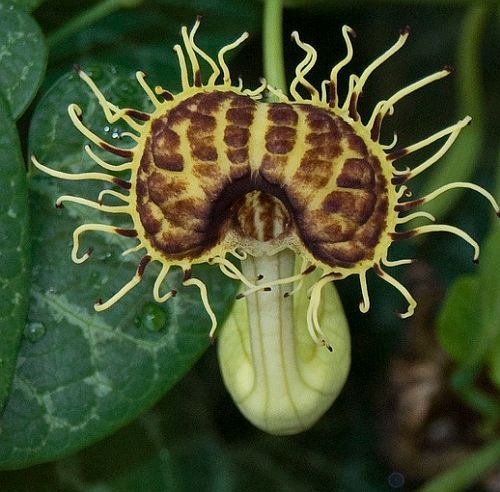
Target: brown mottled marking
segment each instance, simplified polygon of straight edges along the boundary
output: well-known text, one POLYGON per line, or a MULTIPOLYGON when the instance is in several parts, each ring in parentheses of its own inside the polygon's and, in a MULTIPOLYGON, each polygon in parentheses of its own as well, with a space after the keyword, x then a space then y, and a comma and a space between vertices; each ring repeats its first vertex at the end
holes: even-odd
POLYGON ((150 172, 154 166, 154 161, 151 146, 152 148, 151 141, 152 137, 148 137, 146 140, 143 154, 140 161, 140 169, 145 172, 150 172))
POLYGON ((247 162, 249 157, 248 150, 247 146, 242 148, 232 149, 230 148, 226 150, 226 154, 231 163, 236 164, 241 164, 247 162))
POLYGON ((284 103, 274 103, 269 105, 267 116, 269 121, 277 125, 292 126, 296 126, 298 119, 298 115, 290 104, 284 103))
POLYGON ((204 114, 199 112, 195 112, 190 116, 191 123, 190 127, 188 131, 193 133, 198 132, 209 133, 214 131, 216 127, 216 119, 212 116, 204 114))
POLYGON ((286 168, 288 161, 288 156, 286 155, 273 154, 266 153, 263 157, 261 165, 259 170, 263 177, 269 182, 274 184, 278 184, 283 182, 283 172, 286 168))
POLYGON ((355 238, 363 243, 366 247, 370 248, 374 248, 378 243, 380 235, 385 225, 385 213, 383 217, 378 216, 378 220, 371 220, 366 223, 363 227, 356 231, 355 238))
POLYGON ((350 149, 362 155, 367 153, 367 148, 365 143, 362 138, 357 135, 353 133, 351 133, 346 136, 349 146, 350 149))
POLYGON ((361 244, 354 242, 347 242, 343 243, 342 242, 338 243, 330 244, 323 248, 327 251, 329 255, 341 264, 353 264, 358 262, 362 260, 367 256, 366 251, 361 244))
POLYGON ((203 229, 204 221, 206 218, 206 206, 204 209, 198 200, 190 197, 185 197, 175 200, 170 200, 166 206, 162 207, 162 212, 164 217, 170 224, 186 231, 186 233, 192 232, 203 229))
POLYGON ((357 189, 369 189, 373 187, 374 183, 374 171, 365 159, 360 159, 352 158, 346 160, 340 173, 337 178, 337 185, 341 187, 357 189))
MULTIPOLYGON (((165 118, 161 118, 153 122, 152 129, 152 137, 147 141, 146 146, 147 149, 151 148, 152 157, 155 165, 160 168, 179 172, 183 170, 184 166, 184 157, 177 151, 180 145, 180 137, 175 131, 168 127, 169 121, 165 118)), ((148 154, 146 149, 143 159, 148 154)), ((141 165, 143 164, 141 160, 141 165)))
POLYGON ((184 160, 181 154, 163 154, 159 153, 155 154, 155 158, 154 162, 159 168, 164 169, 171 171, 179 172, 183 171, 184 167, 184 160))
POLYGON ((295 174, 294 179, 298 187, 302 183, 307 183, 308 188, 313 187, 319 190, 328 184, 332 173, 333 166, 331 161, 308 158, 303 158, 295 174))
POLYGON ((293 148, 295 143, 296 131, 294 128, 283 126, 273 126, 268 129, 265 136, 266 148, 269 152, 276 154, 288 154, 293 148))
POLYGON ((373 212, 376 201, 376 196, 372 193, 364 191, 357 193, 337 190, 332 192, 327 195, 323 202, 323 211, 331 213, 337 213, 342 215, 361 224, 366 222, 373 212))
POLYGON ((242 126, 249 126, 252 124, 254 116, 254 107, 243 107, 241 108, 231 108, 227 110, 226 115, 226 120, 230 123, 242 126))
POLYGON ((137 208, 138 208, 140 215, 142 224, 146 232, 153 235, 157 233, 161 230, 161 221, 155 218, 153 211, 153 206, 149 202, 141 206, 138 204, 137 208))
POLYGON ((338 157, 342 152, 342 148, 339 144, 335 142, 331 142, 328 146, 324 146, 320 147, 312 148, 308 150, 304 153, 304 159, 321 160, 332 160, 338 157))
POLYGON ((165 254, 171 257, 180 258, 192 257, 198 255, 203 249, 203 234, 192 231, 186 231, 185 228, 179 227, 180 228, 173 227, 167 232, 165 232, 158 237, 155 236, 151 238, 151 242, 161 251, 165 254))
POLYGON ((174 180, 169 176, 159 172, 154 172, 147 178, 147 186, 151 200, 156 204, 160 206, 167 198, 170 199, 175 196, 181 196, 186 190, 187 184, 184 180, 178 179, 174 180))
POLYGON ((332 160, 336 158, 342 152, 341 141, 341 135, 337 128, 337 124, 331 122, 328 124, 325 123, 325 115, 321 113, 318 116, 318 120, 313 119, 310 113, 306 121, 322 121, 321 125, 316 125, 316 128, 309 127, 310 129, 306 136, 306 142, 309 146, 309 148, 304 155, 304 157, 313 159, 332 160))
POLYGON ((229 176, 230 180, 239 180, 243 178, 244 177, 249 175, 249 169, 248 165, 244 164, 239 164, 241 165, 232 165, 230 169, 230 174, 229 176))
POLYGON ((315 242, 328 242, 333 243, 347 241, 351 239, 359 225, 352 221, 339 216, 334 216, 320 209, 309 211, 304 211, 304 216, 303 220, 308 221, 305 225, 309 239, 315 242))
POLYGON ((224 131, 224 141, 228 146, 233 147, 242 147, 248 144, 249 137, 250 133, 248 128, 238 126, 234 125, 227 125, 224 131))
POLYGON ((275 238, 285 230, 288 224, 288 214, 279 200, 270 195, 263 193, 258 193, 257 200, 258 205, 257 210, 259 214, 259 220, 263 227, 261 235, 258 239, 262 241, 269 241, 275 238))
POLYGON ((204 97, 199 99, 198 104, 198 110, 205 114, 215 114, 219 110, 221 105, 227 98, 224 92, 214 91, 209 93, 204 94, 204 97))
POLYGON ((278 199, 271 195, 257 191, 253 191, 242 198, 235 206, 236 214, 235 212, 237 226, 239 227, 243 236, 251 238, 258 241, 269 241, 274 239, 287 230, 291 223, 289 215, 285 207, 278 199))
POLYGON ((388 206, 385 196, 387 183, 381 172, 381 164, 347 122, 330 112, 307 104, 268 103, 264 113, 267 117, 260 129, 252 126, 257 103, 249 98, 229 92, 202 92, 182 101, 152 123, 152 133, 146 142, 136 181, 137 209, 148 238, 155 249, 168 257, 193 258, 223 240, 227 230, 232 226, 247 238, 263 241, 273 240, 280 231, 293 229, 313 256, 327 265, 349 268, 362 259, 373 259, 375 248, 386 225, 388 206), (249 162, 249 144, 251 131, 254 144, 264 149, 261 162, 249 162), (190 147, 186 154, 180 155, 180 132, 185 132, 190 147), (303 122, 304 142, 296 142, 298 118, 303 122), (225 171, 219 160, 224 154, 232 165, 225 171), (222 136, 222 141, 215 139, 216 132, 222 136), (340 157, 348 150, 349 159, 340 157), (196 185, 194 189, 188 184, 192 180, 196 185), (185 174, 188 162, 190 174, 185 174))
POLYGON ((167 116, 169 125, 172 126, 176 125, 190 118, 192 112, 189 108, 190 100, 186 100, 179 103, 178 105, 171 109, 167 116))
POLYGON ((212 163, 204 162, 199 162, 193 165, 193 173, 200 178, 202 185, 204 180, 209 180, 207 181, 216 180, 223 182, 225 181, 225 176, 221 172, 219 168, 216 164, 212 163))
POLYGON ((153 172, 147 179, 147 183, 148 193, 151 200, 156 204, 160 206, 163 201, 167 198, 169 190, 166 176, 158 172, 153 172))
POLYGON ((191 152, 193 157, 200 160, 205 161, 215 161, 218 156, 217 151, 214 145, 209 144, 205 144, 202 140, 197 140, 199 141, 191 142, 191 152))
POLYGON ((310 107, 305 110, 307 111, 306 122, 310 130, 314 132, 330 132, 336 130, 336 126, 331 116, 331 114, 325 111, 316 109, 312 111, 310 107))

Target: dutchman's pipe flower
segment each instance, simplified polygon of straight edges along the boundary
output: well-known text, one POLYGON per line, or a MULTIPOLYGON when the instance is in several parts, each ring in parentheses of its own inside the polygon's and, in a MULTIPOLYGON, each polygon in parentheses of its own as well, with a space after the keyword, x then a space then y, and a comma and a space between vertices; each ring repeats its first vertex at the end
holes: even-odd
POLYGON ((175 45, 181 73, 182 91, 176 95, 160 87, 149 88, 143 72, 137 72, 137 80, 155 107, 152 113, 120 107, 107 100, 86 72, 78 68, 78 74, 95 95, 110 125, 122 119, 132 130, 123 134, 136 144, 126 149, 111 145, 84 126, 82 108, 72 103, 67 109, 74 126, 92 143, 84 148, 90 157, 105 172, 66 173, 44 166, 33 155, 32 162, 38 168, 56 178, 72 180, 101 180, 122 189, 103 189, 96 201, 76 196, 59 196, 57 205, 72 201, 111 214, 129 214, 134 226, 128 229, 97 223, 78 225, 73 234, 72 260, 78 264, 87 260, 93 251, 79 252, 80 234, 91 230, 133 238, 137 243, 122 254, 145 251, 134 275, 117 293, 95 305, 97 311, 108 309, 139 283, 148 264, 157 260, 162 267, 153 287, 154 300, 162 304, 177 293, 166 277, 173 267, 183 270, 183 285, 196 286, 211 322, 210 337, 215 335, 217 322, 205 284, 191 273, 193 265, 206 263, 217 266, 227 277, 241 282, 241 291, 219 339, 219 357, 224 380, 237 405, 251 422, 272 434, 290 434, 309 428, 329 407, 344 384, 350 364, 350 342, 347 324, 332 282, 357 274, 361 292, 360 311, 367 312, 370 306, 366 275, 369 269, 400 291, 408 305, 401 318, 411 316, 417 304, 408 290, 385 270, 412 260, 388 260, 388 250, 393 241, 440 231, 456 234, 472 246, 477 261, 480 246, 467 233, 451 225, 436 224, 434 217, 423 210, 405 214, 451 189, 469 188, 483 195, 499 214, 498 206, 491 194, 475 184, 461 182, 449 183, 423 198, 408 200, 407 182, 439 161, 471 119, 467 117, 417 143, 395 150, 396 138, 389 144, 380 143, 380 126, 402 98, 450 74, 445 68, 405 87, 377 105, 363 122, 356 106, 368 77, 405 44, 409 30, 403 30, 395 44, 357 75, 350 75, 346 97, 340 101, 337 86, 338 73, 352 60, 352 30, 346 26, 342 30, 347 52, 317 89, 305 78, 316 63, 317 52, 294 32, 292 38, 306 54, 297 67, 287 95, 263 81, 257 89, 245 89, 241 80, 234 84, 224 56, 247 39, 247 33, 220 49, 216 61, 195 43, 199 19, 190 31, 182 27, 183 46, 175 45), (395 162, 442 139, 444 144, 430 157, 411 169, 397 169, 395 162), (96 154, 93 145, 124 158, 122 164, 110 164, 96 154), (397 227, 420 216, 430 223, 400 232, 397 227), (212 71, 204 80, 199 62, 204 61, 212 71), (129 171, 128 181, 115 176, 114 171, 129 171), (107 195, 119 200, 120 205, 104 203, 107 195), (265 102, 270 92, 279 102, 265 102))

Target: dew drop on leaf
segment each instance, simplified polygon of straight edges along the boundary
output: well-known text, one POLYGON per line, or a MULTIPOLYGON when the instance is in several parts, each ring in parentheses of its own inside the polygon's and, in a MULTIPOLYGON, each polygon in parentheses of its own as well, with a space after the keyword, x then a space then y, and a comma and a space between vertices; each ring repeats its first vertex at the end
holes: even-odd
POLYGON ((157 332, 161 331, 165 328, 166 324, 166 320, 167 316, 166 313, 158 304, 150 302, 145 304, 140 315, 139 320, 139 328, 144 329, 151 332, 157 332))
POLYGON ((113 253, 108 251, 108 252, 102 254, 98 256, 98 259, 104 261, 110 260, 112 258, 113 254, 113 253))
POLYGON ((26 326, 24 332, 24 337, 30 341, 30 342, 34 343, 40 340, 44 336, 46 332, 46 328, 44 324, 40 322, 29 322, 26 326))

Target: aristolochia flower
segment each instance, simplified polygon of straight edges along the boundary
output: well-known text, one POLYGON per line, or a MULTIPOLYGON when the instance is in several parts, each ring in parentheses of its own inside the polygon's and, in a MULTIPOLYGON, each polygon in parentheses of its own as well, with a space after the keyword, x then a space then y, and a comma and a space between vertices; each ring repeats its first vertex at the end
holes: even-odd
POLYGON ((156 108, 149 114, 135 109, 121 108, 108 101, 84 70, 77 73, 95 94, 109 123, 124 120, 132 130, 122 135, 133 139, 135 146, 125 149, 111 145, 85 127, 81 108, 72 103, 67 110, 73 123, 94 145, 126 159, 119 165, 104 162, 89 145, 84 149, 97 165, 109 172, 70 174, 48 168, 32 157, 35 166, 56 178, 75 180, 97 179, 123 188, 103 190, 96 201, 76 196, 59 196, 57 206, 70 201, 108 213, 129 214, 134 228, 124 229, 105 224, 81 224, 74 230, 72 260, 78 264, 90 258, 91 250, 79 255, 80 234, 92 230, 135 238, 138 244, 123 253, 143 250, 144 254, 132 279, 111 297, 94 305, 97 312, 109 308, 140 282, 147 264, 156 260, 163 266, 153 286, 154 299, 161 304, 177 292, 164 286, 168 272, 176 266, 184 272, 183 285, 196 285, 211 322, 210 337, 214 336, 217 324, 204 282, 192 276, 192 266, 201 263, 216 265, 227 277, 241 281, 243 288, 238 296, 248 303, 236 303, 218 346, 224 380, 243 413, 258 426, 272 433, 294 433, 309 427, 327 409, 342 387, 349 367, 349 336, 341 307, 332 289, 327 303, 321 303, 322 290, 333 281, 355 274, 359 279, 361 291, 360 311, 366 312, 370 305, 366 277, 368 269, 399 290, 409 305, 400 317, 412 316, 416 303, 409 291, 383 268, 409 263, 409 259, 389 261, 388 250, 393 241, 431 232, 446 231, 461 237, 473 247, 475 260, 479 254, 478 244, 465 232, 451 225, 435 224, 433 216, 421 210, 401 217, 401 213, 422 205, 453 188, 471 188, 489 200, 498 214, 498 205, 490 194, 475 184, 460 182, 447 184, 425 197, 407 202, 407 182, 430 167, 446 152, 470 120, 469 116, 413 145, 393 151, 397 139, 387 146, 379 141, 381 124, 403 97, 449 74, 446 68, 409 85, 377 105, 364 123, 358 114, 357 101, 370 74, 403 46, 409 34, 404 30, 395 44, 366 68, 361 75, 351 75, 345 100, 339 101, 336 76, 352 59, 351 28, 342 28, 347 52, 318 90, 305 78, 316 63, 317 52, 294 32, 292 37, 306 55, 297 67, 287 95, 263 81, 254 91, 233 83, 224 56, 247 38, 246 33, 220 50, 216 61, 194 43, 199 20, 190 31, 182 29, 183 48, 175 45, 181 71, 182 91, 176 95, 160 87, 149 88, 141 71, 136 78, 156 108), (396 169, 394 162, 441 139, 445 140, 439 151, 412 169, 396 169), (420 216, 433 223, 400 232, 398 226, 420 216), (198 64, 201 59, 212 69, 205 82, 198 64), (102 203, 106 195, 120 199, 121 206, 102 203), (114 171, 130 171, 129 180, 116 178, 114 171), (270 92, 279 102, 264 101, 270 92))

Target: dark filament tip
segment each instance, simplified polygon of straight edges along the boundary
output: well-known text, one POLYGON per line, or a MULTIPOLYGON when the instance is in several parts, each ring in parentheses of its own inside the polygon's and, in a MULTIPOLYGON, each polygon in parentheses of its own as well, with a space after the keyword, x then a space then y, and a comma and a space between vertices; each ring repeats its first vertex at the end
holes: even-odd
POLYGON ((133 152, 129 150, 117 148, 103 141, 100 142, 100 147, 105 150, 112 153, 122 157, 129 158, 133 156, 133 152))
POLYGON ((140 262, 137 271, 137 273, 141 278, 144 273, 146 267, 151 260, 151 256, 147 255, 145 255, 140 262))
POLYGON ((192 269, 190 268, 185 270, 184 271, 183 282, 187 281, 188 280, 192 277, 192 269))
POLYGON ((144 121, 148 121, 150 119, 150 115, 146 113, 139 111, 130 109, 126 111, 127 115, 132 117, 138 120, 144 121))
POLYGON ((112 180, 113 182, 113 183, 122 188, 127 190, 131 188, 131 183, 128 181, 115 177, 114 176, 112 180))
POLYGON ((126 237, 136 237, 138 234, 136 230, 135 229, 131 229, 115 228, 115 231, 116 233, 126 237))

